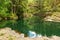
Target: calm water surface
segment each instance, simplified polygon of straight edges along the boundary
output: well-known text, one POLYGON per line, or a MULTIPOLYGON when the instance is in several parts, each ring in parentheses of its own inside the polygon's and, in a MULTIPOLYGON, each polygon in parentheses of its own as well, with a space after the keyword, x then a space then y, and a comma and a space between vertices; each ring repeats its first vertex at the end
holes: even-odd
POLYGON ((37 22, 33 24, 33 23, 31 24, 32 26, 31 27, 25 24, 24 21, 20 20, 17 21, 16 20, 3 20, 3 21, 0 21, 0 28, 9 27, 12 29, 25 34, 27 34, 29 30, 35 31, 37 34, 47 35, 47 36, 51 36, 51 35, 57 35, 57 36, 60 36, 60 23, 57 22, 44 22, 42 21, 42 22, 37 22), (32 28, 31 28, 32 27, 32 28))

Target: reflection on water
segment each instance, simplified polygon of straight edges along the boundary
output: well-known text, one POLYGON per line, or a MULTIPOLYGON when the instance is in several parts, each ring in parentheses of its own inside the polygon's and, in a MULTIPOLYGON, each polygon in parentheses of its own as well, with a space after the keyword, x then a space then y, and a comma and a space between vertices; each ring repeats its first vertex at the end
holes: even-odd
MULTIPOLYGON (((37 34, 40 34, 49 36, 54 35, 60 36, 60 23, 54 22, 38 22, 40 23, 35 23, 35 25, 31 24, 34 26, 31 30, 35 31, 37 34)), ((12 29, 22 33, 27 34, 30 29, 28 26, 23 23, 25 22, 20 20, 18 21, 14 20, 16 21, 12 20, 2 20, 4 21, 0 21, 0 28, 8 27, 12 28, 12 29)))

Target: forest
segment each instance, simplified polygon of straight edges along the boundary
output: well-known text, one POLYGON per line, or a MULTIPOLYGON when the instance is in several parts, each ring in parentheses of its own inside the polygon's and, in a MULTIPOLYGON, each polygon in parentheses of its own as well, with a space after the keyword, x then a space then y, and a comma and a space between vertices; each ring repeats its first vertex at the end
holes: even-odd
POLYGON ((17 20, 23 18, 23 19, 31 17, 29 18, 32 18, 32 16, 35 17, 43 18, 46 17, 46 13, 48 12, 48 16, 50 12, 50 15, 54 13, 52 12, 60 12, 60 0, 0 0, 0 20, 12 20, 10 19, 15 20, 17 20))

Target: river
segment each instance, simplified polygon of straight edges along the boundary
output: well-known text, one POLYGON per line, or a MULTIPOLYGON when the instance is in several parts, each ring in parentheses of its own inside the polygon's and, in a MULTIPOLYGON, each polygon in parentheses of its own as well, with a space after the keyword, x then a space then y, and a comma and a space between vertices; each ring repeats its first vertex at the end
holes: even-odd
POLYGON ((29 30, 34 31, 38 34, 42 34, 44 37, 45 35, 50 36, 55 35, 60 36, 60 23, 56 22, 48 22, 44 21, 40 22, 36 22, 35 25, 32 23, 32 27, 31 30, 29 25, 28 27, 25 23, 24 25, 24 21, 18 20, 19 21, 15 20, 2 20, 4 21, 0 21, 0 28, 9 27, 13 30, 15 30, 20 33, 28 34, 28 32, 29 30))

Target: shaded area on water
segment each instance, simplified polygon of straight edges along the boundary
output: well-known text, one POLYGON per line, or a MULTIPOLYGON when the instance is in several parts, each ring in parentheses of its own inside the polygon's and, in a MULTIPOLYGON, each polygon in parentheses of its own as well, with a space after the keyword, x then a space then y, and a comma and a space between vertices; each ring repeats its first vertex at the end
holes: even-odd
POLYGON ((34 27, 31 29, 26 25, 25 25, 23 20, 17 20, 19 21, 14 20, 16 21, 12 20, 2 20, 4 21, 0 21, 0 28, 8 27, 12 28, 12 29, 22 33, 27 34, 29 30, 32 30, 36 32, 38 34, 42 34, 43 36, 47 35, 48 36, 55 35, 60 36, 60 23, 56 22, 47 22, 43 21, 35 23, 35 25, 32 24, 34 27))

